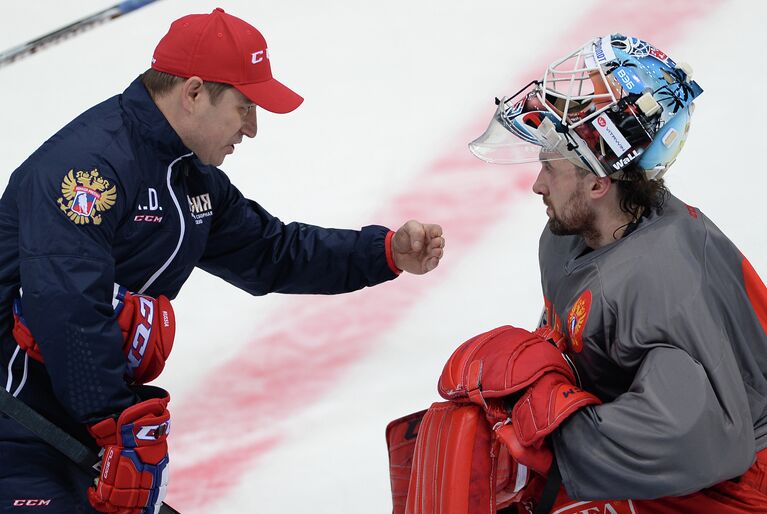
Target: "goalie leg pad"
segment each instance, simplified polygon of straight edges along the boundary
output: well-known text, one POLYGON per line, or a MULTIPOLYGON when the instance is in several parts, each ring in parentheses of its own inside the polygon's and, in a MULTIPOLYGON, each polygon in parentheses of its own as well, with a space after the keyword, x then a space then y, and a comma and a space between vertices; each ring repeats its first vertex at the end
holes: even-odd
POLYGON ((438 402, 431 406, 421 421, 416 441, 405 512, 407 514, 440 514, 495 513, 494 489, 490 486, 495 482, 492 455, 493 436, 481 408, 475 405, 462 405, 449 402, 438 402))
POLYGON ((418 431, 422 420, 427 411, 423 410, 395 420, 389 423, 386 430, 386 437, 389 455, 390 475, 392 494, 393 514, 404 514, 406 504, 413 459, 418 431))
MULTIPOLYGON (((419 497, 418 505, 429 505, 456 504, 455 494, 445 500, 443 488, 457 479, 456 487, 469 488, 468 496, 476 495, 476 488, 480 491, 479 500, 481 512, 496 512, 488 507, 495 502, 495 508, 500 509, 522 500, 530 487, 531 474, 526 467, 518 464, 511 458, 507 449, 489 429, 487 422, 478 406, 448 402, 434 404, 429 411, 423 410, 395 420, 387 426, 386 435, 389 454, 392 495, 393 514, 405 514, 412 475, 415 486, 413 494, 419 497), (421 457, 417 464, 419 469, 412 471, 417 443, 421 457), (476 437, 485 438, 478 445, 468 436, 473 430, 476 437), (424 459, 435 452, 441 455, 442 461, 424 459), (487 491, 491 484, 495 484, 494 495, 495 501, 487 491), (430 413, 423 433, 421 428, 428 411, 430 413), (435 482, 437 476, 441 477, 440 485, 435 482), (445 474, 444 468, 454 468, 445 474), (447 435, 452 429, 455 437, 447 435)), ((409 513, 430 511, 418 511, 414 495, 409 513)), ((461 512, 462 499, 455 512, 461 512)), ((449 493, 456 493, 450 485, 449 493)))

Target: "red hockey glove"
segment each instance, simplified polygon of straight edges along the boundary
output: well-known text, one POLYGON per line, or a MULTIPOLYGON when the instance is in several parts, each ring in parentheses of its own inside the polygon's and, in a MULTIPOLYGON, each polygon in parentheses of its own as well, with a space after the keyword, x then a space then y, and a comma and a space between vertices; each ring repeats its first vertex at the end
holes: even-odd
POLYGON ((17 344, 32 358, 42 363, 44 361, 38 346, 25 322, 22 311, 20 299, 14 299, 12 306, 14 321, 14 326, 12 332, 17 344))
POLYGON ((438 389, 443 398, 455 401, 470 401, 483 407, 487 418, 516 461, 542 474, 546 474, 551 464, 551 452, 544 444, 545 437, 555 429, 570 415, 578 409, 587 405, 601 403, 598 398, 576 387, 574 373, 560 351, 537 333, 510 326, 504 326, 478 335, 462 344, 450 357, 439 380, 438 389), (510 398, 517 398, 510 413, 504 405, 510 398))
POLYGON ((438 383, 438 393, 447 400, 462 401, 470 400, 488 409, 487 400, 503 398, 528 387, 546 373, 554 371, 572 375, 572 371, 561 353, 556 347, 539 336, 523 329, 510 326, 502 326, 467 340, 456 349, 446 363, 438 383))
POLYGON ((170 416, 167 407, 170 398, 166 391, 156 387, 146 386, 142 390, 155 397, 132 406, 121 413, 117 419, 108 418, 89 427, 89 431, 103 451, 100 474, 95 485, 88 489, 88 498, 93 508, 101 512, 128 514, 154 514, 166 495, 168 479, 168 457, 167 438, 169 434, 170 416))
MULTIPOLYGON (((172 349, 175 333, 175 317, 170 301, 162 294, 156 299, 149 296, 133 294, 123 287, 116 285, 113 304, 119 325, 125 342, 123 349, 127 359, 128 369, 127 376, 130 381, 136 384, 143 384, 155 379, 161 372, 172 349)), ((13 303, 14 324, 13 335, 18 344, 35 360, 44 363, 40 350, 23 317, 20 299, 16 299, 13 303)))
POLYGON ((120 286, 116 286, 114 304, 117 320, 123 334, 125 342, 123 349, 128 362, 128 374, 134 383, 141 384, 149 382, 159 376, 172 349, 175 335, 175 317, 170 301, 162 294, 156 299, 149 296, 135 294, 120 286))

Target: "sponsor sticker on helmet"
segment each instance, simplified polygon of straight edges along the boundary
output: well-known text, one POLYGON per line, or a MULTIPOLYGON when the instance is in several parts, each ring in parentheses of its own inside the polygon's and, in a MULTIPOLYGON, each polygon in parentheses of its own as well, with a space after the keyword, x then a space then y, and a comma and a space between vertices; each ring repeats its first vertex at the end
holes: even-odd
POLYGON ((590 68, 596 68, 598 64, 604 64, 615 60, 616 56, 611 44, 611 38, 608 36, 599 38, 594 42, 593 55, 585 54, 585 60, 586 66, 590 68))
POLYGON ((613 71, 613 75, 617 78, 623 88, 631 93, 641 94, 645 90, 645 85, 636 72, 630 68, 624 66, 620 66, 613 71))
POLYGON ((604 113, 602 113, 592 121, 592 124, 596 129, 604 140, 613 151, 618 158, 629 150, 631 146, 624 136, 610 118, 604 113))
POLYGON ((648 54, 657 59, 661 62, 669 66, 674 67, 676 66, 676 63, 666 54, 662 51, 656 48, 651 46, 648 54))

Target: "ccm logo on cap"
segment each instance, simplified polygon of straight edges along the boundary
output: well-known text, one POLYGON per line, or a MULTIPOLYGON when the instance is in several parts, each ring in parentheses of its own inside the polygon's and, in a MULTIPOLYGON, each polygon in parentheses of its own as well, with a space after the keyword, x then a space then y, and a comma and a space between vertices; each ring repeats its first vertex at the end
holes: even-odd
POLYGON ((259 51, 252 53, 252 64, 256 64, 263 61, 265 59, 263 58, 269 59, 269 54, 268 47, 267 49, 259 51))

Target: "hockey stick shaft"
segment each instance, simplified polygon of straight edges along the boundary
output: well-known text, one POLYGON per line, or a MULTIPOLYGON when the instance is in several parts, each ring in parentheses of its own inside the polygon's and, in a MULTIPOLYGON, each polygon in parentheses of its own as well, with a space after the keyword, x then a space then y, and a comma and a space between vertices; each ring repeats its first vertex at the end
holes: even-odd
POLYGON ((145 6, 158 0, 125 0, 108 8, 86 17, 25 43, 9 49, 0 53, 0 68, 19 59, 32 54, 48 46, 59 42, 102 23, 116 18, 145 6))
MULTIPOLYGON (((26 428, 36 436, 74 462, 85 472, 95 476, 99 472, 94 466, 102 460, 97 455, 82 443, 45 418, 25 403, 15 397, 4 388, 0 386, 0 413, 4 414, 26 428)), ((159 510, 159 514, 181 514, 163 502, 159 510)))

